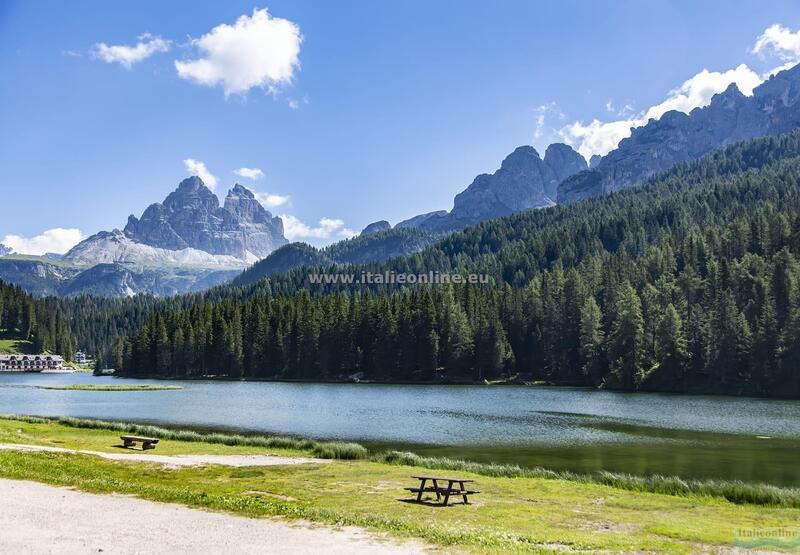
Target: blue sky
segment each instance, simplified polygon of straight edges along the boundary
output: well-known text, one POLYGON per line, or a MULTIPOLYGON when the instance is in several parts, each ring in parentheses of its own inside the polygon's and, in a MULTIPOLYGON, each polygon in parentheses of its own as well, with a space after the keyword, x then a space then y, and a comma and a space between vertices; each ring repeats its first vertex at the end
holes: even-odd
POLYGON ((452 208, 452 198, 480 173, 494 171, 515 146, 532 143, 541 153, 549 142, 569 140, 585 154, 607 151, 633 125, 668 108, 691 109, 731 79, 750 89, 771 69, 800 60, 800 3, 786 1, 618 2, 321 1, 219 2, 20 2, 0 0, 0 190, 4 209, 0 224, 0 241, 15 242, 21 251, 63 250, 79 237, 125 225, 126 217, 163 198, 200 162, 216 179, 216 193, 223 195, 237 181, 257 191, 273 213, 285 215, 292 238, 324 245, 381 218, 395 222, 422 212, 452 208))

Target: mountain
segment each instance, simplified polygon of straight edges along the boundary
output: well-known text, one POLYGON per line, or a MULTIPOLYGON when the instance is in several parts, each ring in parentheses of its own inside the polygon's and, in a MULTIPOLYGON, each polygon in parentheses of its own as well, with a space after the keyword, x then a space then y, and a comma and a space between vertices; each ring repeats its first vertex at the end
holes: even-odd
POLYGON ((71 296, 86 294, 109 296, 129 296, 143 292, 163 296, 196 291, 216 285, 236 276, 251 263, 264 257, 287 242, 283 234, 283 222, 262 207, 252 192, 237 184, 227 194, 221 207, 218 199, 197 176, 184 179, 163 202, 150 205, 139 218, 130 216, 124 230, 101 231, 84 240, 61 257, 4 256, 0 262, 0 279, 20 285, 32 294, 71 296))
POLYGON ((304 243, 293 243, 280 248, 252 266, 232 281, 236 285, 244 285, 253 283, 265 277, 282 274, 299 267, 316 268, 330 267, 334 265, 359 264, 381 262, 415 253, 434 243, 436 239, 433 235, 419 229, 396 228, 368 233, 362 232, 359 236, 332 244, 322 250, 304 243))
POLYGON ((391 229, 391 226, 389 222, 385 220, 379 220, 381 221, 374 222, 366 226, 359 235, 363 236, 383 231, 387 231, 391 229))
POLYGON ((558 203, 568 203, 638 185, 652 175, 670 168, 677 163, 696 159, 713 150, 746 139, 784 133, 800 126, 800 66, 796 66, 771 77, 755 89, 750 97, 743 95, 733 83, 724 92, 714 95, 709 106, 694 109, 688 114, 676 111, 667 112, 658 120, 651 120, 644 126, 633 129, 630 137, 620 142, 619 147, 591 165, 592 169, 573 175, 558 187, 558 203))
POLYGON ((151 294, 159 296, 167 296, 203 290, 230 280, 242 272, 243 264, 231 267, 220 266, 207 268, 200 266, 160 265, 146 266, 117 263, 101 263, 88 266, 45 257, 11 255, 0 258, 0 280, 20 286, 30 294, 37 296, 65 296, 92 295, 122 297, 138 294, 151 294))
MULTIPOLYGON (((438 382, 520 380, 627 390, 708 393, 800 398, 800 297, 797 285, 800 281, 800 136, 799 132, 737 143, 690 163, 680 163, 639 187, 548 210, 531 210, 466 228, 411 256, 346 269, 348 273, 372 272, 487 274, 491 285, 384 285, 350 282, 309 284, 305 267, 250 287, 221 286, 208 294, 162 302, 128 334, 115 365, 123 376, 201 377, 209 373, 233 378, 343 380, 357 372, 362 380, 438 382), (194 331, 219 327, 227 331, 224 339, 194 331), (181 335, 189 340, 164 343, 160 338, 181 335), (159 346, 168 350, 165 357, 156 357, 159 346)), ((142 300, 132 300, 129 307, 143 307, 142 300)))
POLYGON ((586 160, 566 144, 552 144, 547 148, 543 160, 532 146, 520 146, 504 159, 500 168, 494 174, 481 174, 462 192, 455 196, 453 211, 424 214, 399 223, 397 227, 413 227, 436 233, 448 233, 481 222, 531 209, 552 206, 555 202, 559 183, 570 176, 587 169, 586 160))
POLYGON ((240 273, 240 269, 228 270, 219 270, 200 268, 187 268, 175 267, 136 269, 117 264, 96 264, 58 285, 57 295, 71 297, 86 294, 110 297, 128 297, 139 294, 150 294, 163 297, 200 291, 232 279, 240 273))
POLYGON ((447 216, 448 212, 444 209, 439 211, 435 211, 419 215, 413 217, 402 221, 396 224, 395 228, 420 228, 426 226, 429 221, 438 220, 447 216))
POLYGON ((91 238, 83 241, 74 247, 60 259, 78 266, 92 266, 98 264, 130 264, 144 266, 179 266, 209 268, 235 268, 245 266, 245 261, 230 255, 214 255, 198 249, 188 247, 178 250, 170 250, 136 242, 119 230, 108 232, 99 232, 91 238))
POLYGON ((255 198, 252 192, 238 184, 229 191, 222 206, 214 193, 207 188, 199 177, 193 176, 182 181, 174 192, 169 195, 163 202, 150 205, 138 219, 131 214, 123 233, 134 242, 169 250, 195 249, 216 255, 228 255, 243 260, 254 261, 264 257, 277 248, 288 242, 283 235, 283 223, 279 217, 273 217, 255 198))
POLYGON ((7 247, 1 243, 0 244, 0 257, 5 256, 12 254, 13 254, 14 250, 8 247, 7 247))

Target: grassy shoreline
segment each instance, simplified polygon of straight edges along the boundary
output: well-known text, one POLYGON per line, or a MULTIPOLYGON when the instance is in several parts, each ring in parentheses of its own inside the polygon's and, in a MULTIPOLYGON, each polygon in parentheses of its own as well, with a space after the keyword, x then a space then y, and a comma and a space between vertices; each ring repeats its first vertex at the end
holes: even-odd
POLYGON ((392 452, 370 453, 361 446, 291 438, 198 432, 144 425, 82 419, 4 416, 0 418, 0 443, 19 443, 121 453, 115 444, 121 431, 162 436, 158 454, 277 454, 281 456, 313 455, 337 459, 330 463, 239 468, 216 466, 168 469, 149 463, 105 460, 91 455, 0 450, 0 477, 36 481, 93 492, 130 494, 156 501, 168 502, 256 517, 300 518, 331 525, 353 525, 475 552, 548 552, 560 550, 627 552, 641 550, 655 552, 713 551, 733 547, 734 529, 776 526, 793 527, 800 519, 800 511, 785 498, 774 498, 769 504, 734 503, 711 492, 699 490, 653 493, 654 483, 621 482, 541 470, 533 471, 501 465, 485 465, 392 452), (409 476, 438 468, 476 479, 481 492, 471 505, 454 505, 447 508, 404 502, 409 496, 402 488, 413 485, 409 476))
POLYGON ((734 480, 693 480, 672 476, 654 475, 644 476, 604 471, 593 473, 578 473, 567 471, 557 471, 539 467, 527 468, 518 465, 482 463, 443 457, 424 457, 414 453, 392 450, 372 452, 358 443, 350 442, 320 441, 293 437, 265 435, 248 435, 218 432, 204 432, 145 424, 118 422, 69 417, 47 417, 0 414, 0 420, 15 420, 33 423, 55 423, 69 427, 111 431, 158 437, 164 439, 235 446, 289 449, 305 452, 318 458, 348 460, 368 460, 384 464, 425 467, 432 469, 467 472, 489 477, 518 478, 536 478, 554 480, 566 480, 578 483, 606 485, 629 491, 654 493, 684 497, 703 497, 720 498, 735 504, 745 504, 800 508, 800 488, 788 488, 759 483, 751 483, 734 480))

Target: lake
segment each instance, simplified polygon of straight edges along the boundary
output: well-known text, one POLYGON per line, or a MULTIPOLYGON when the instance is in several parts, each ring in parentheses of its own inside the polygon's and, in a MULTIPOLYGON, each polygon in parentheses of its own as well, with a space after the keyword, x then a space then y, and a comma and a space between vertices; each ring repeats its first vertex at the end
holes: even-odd
POLYGON ((359 441, 373 448, 398 448, 424 454, 579 471, 607 470, 644 474, 658 473, 685 477, 739 479, 800 487, 800 401, 639 393, 631 394, 563 387, 405 385, 126 380, 82 374, 0 374, 0 412, 49 416, 71 416, 292 435, 315 438, 359 441), (77 383, 103 384, 146 383, 182 386, 182 390, 145 392, 47 391, 36 386, 77 383))

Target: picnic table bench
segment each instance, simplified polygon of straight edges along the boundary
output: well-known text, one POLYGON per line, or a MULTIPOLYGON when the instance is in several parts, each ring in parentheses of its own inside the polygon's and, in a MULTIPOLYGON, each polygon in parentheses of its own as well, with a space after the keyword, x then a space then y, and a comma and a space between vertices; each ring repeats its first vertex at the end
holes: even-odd
POLYGON ((469 504, 468 496, 479 493, 477 490, 470 490, 465 487, 465 484, 469 484, 474 482, 474 480, 461 478, 434 476, 424 475, 411 477, 421 481, 419 487, 410 487, 405 489, 413 493, 417 493, 416 501, 421 502, 424 493, 435 493, 437 502, 443 498, 442 504, 446 506, 451 496, 461 496, 464 504, 469 504), (447 481, 447 487, 439 485, 447 481), (430 481, 432 485, 425 486, 430 481))
POLYGON ((125 448, 134 447, 138 443, 142 443, 142 450, 155 449, 156 445, 159 441, 159 439, 139 436, 125 435, 119 436, 123 441, 123 445, 125 448))

